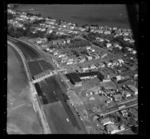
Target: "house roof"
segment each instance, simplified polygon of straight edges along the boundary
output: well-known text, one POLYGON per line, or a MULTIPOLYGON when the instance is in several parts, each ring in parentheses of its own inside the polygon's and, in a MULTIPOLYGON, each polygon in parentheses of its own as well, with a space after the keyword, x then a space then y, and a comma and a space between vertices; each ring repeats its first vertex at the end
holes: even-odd
POLYGON ((108 122, 111 122, 110 118, 105 118, 104 120, 103 118, 101 122, 104 124, 108 122))
POLYGON ((110 124, 112 125, 107 125, 107 129, 111 132, 115 130, 118 130, 118 127, 116 125, 110 124))

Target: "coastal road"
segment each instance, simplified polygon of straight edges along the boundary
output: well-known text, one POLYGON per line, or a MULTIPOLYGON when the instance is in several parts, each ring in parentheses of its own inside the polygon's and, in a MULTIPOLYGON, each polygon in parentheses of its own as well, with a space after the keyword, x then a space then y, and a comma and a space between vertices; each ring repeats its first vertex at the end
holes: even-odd
MULTIPOLYGON (((29 73, 30 73, 29 69, 27 65, 27 62, 24 55, 23 56, 24 52, 23 54, 22 51, 21 50, 24 50, 22 49, 20 50, 20 46, 19 48, 13 43, 11 43, 11 40, 10 42, 8 38, 8 44, 10 45, 17 50, 17 51, 20 55, 23 61, 24 66, 25 68, 29 83, 30 87, 30 96, 33 101, 33 107, 35 111, 38 111, 42 124, 42 125, 44 129, 44 133, 46 134, 51 133, 51 132, 48 125, 45 117, 44 112, 42 112, 39 105, 37 100, 36 99, 36 95, 35 97, 36 93, 37 95, 36 90, 34 86, 31 82, 32 79, 29 73)), ((40 56, 39 54, 31 50, 33 52, 29 53, 34 55, 33 58, 36 58, 36 55, 38 59, 40 56)), ((32 57, 31 55, 30 58, 32 57)))

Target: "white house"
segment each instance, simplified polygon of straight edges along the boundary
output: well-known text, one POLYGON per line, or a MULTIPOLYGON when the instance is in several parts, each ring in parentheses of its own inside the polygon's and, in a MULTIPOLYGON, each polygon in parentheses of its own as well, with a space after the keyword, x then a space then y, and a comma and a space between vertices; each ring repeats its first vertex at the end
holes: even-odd
POLYGON ((112 44, 111 43, 107 43, 106 46, 108 48, 112 46, 112 44))

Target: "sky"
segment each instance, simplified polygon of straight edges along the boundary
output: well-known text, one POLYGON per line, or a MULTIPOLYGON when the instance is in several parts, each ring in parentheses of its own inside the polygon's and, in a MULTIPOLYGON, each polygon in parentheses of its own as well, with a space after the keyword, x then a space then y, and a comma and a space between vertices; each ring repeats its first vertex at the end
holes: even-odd
POLYGON ((116 4, 95 4, 97 5, 91 4, 70 5, 60 4, 51 5, 45 4, 47 5, 37 4, 23 4, 18 7, 18 9, 32 9, 32 8, 36 10, 44 16, 49 16, 56 19, 61 20, 63 20, 67 22, 71 22, 76 23, 81 26, 82 25, 87 24, 91 25, 92 24, 96 24, 104 26, 113 26, 125 28, 130 28, 128 17, 126 9, 126 5, 116 4))

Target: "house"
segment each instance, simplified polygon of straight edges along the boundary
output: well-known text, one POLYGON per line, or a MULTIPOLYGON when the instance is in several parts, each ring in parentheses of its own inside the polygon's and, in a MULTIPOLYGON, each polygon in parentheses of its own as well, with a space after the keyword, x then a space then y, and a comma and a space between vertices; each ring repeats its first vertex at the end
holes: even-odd
POLYGON ((124 130, 126 129, 122 126, 121 125, 121 129, 117 128, 119 127, 113 124, 110 125, 107 125, 107 131, 112 134, 118 133, 119 132, 124 130))
POLYGON ((67 39, 66 42, 69 43, 70 43, 70 39, 67 39))
POLYGON ((120 59, 118 59, 118 61, 120 64, 124 64, 124 60, 120 59))
POLYGON ((91 49, 92 52, 95 52, 95 49, 91 49))
POLYGON ((86 46, 87 51, 88 50, 91 49, 91 46, 86 46))
POLYGON ((133 43, 136 42, 132 39, 131 38, 129 42, 131 43, 133 43))
POLYGON ((92 60, 92 57, 90 56, 85 56, 89 59, 87 60, 92 60))
POLYGON ((72 58, 67 60, 69 61, 70 62, 71 62, 75 59, 72 58))
POLYGON ((132 96, 131 95, 128 91, 123 91, 125 92, 125 96, 128 97, 132 96))
POLYGON ((96 54, 95 59, 99 59, 100 57, 101 56, 97 55, 96 54))
POLYGON ((121 112, 124 117, 126 117, 128 114, 127 110, 122 110, 121 112))
POLYGON ((38 44, 42 43, 42 40, 37 40, 36 43, 38 44))
POLYGON ((129 41, 131 40, 127 37, 122 38, 125 40, 123 41, 129 41))
POLYGON ((57 45, 65 44, 65 41, 62 39, 58 40, 54 40, 50 42, 52 43, 50 44, 57 45))
POLYGON ((69 61, 65 64, 68 65, 73 64, 73 61, 69 61))
POLYGON ((55 53, 54 51, 54 56, 58 55, 58 54, 57 50, 55 53))
POLYGON ((136 95, 138 94, 138 90, 135 86, 131 85, 127 85, 130 90, 136 95))
POLYGON ((113 27, 113 30, 117 30, 117 27, 113 27))
POLYGON ((123 78, 121 77, 123 76, 119 75, 115 77, 117 81, 119 81, 123 78))
POLYGON ((106 34, 111 34, 111 31, 107 30, 103 32, 105 33, 103 34, 108 35, 106 34))
POLYGON ((111 124, 114 124, 114 122, 109 119, 111 118, 104 118, 106 119, 102 119, 101 122, 103 125, 103 126, 111 124))
POLYGON ((106 82, 110 82, 112 80, 108 79, 104 79, 103 82, 105 83, 106 82))
POLYGON ((130 113, 132 113, 137 120, 138 117, 138 113, 136 109, 131 108, 130 113))
POLYGON ((102 34, 104 31, 102 30, 97 31, 102 34))
POLYGON ((107 43, 106 46, 108 48, 112 46, 112 44, 111 43, 107 43))
POLYGON ((96 37, 96 40, 100 42, 103 42, 105 40, 102 38, 96 37))
POLYGON ((110 62, 106 64, 108 65, 107 66, 109 67, 113 64, 110 62))
POLYGON ((85 71, 89 69, 88 67, 85 67, 81 70, 85 71))
POLYGON ((132 54, 136 54, 137 53, 136 50, 133 50, 132 54))
POLYGON ((81 59, 79 63, 83 63, 85 60, 85 58, 81 59))
POLYGON ((107 52, 106 54, 102 55, 101 58, 103 58, 107 56, 107 52))
POLYGON ((96 67, 94 64, 90 66, 90 69, 95 69, 96 67))
POLYGON ((65 57, 65 54, 61 54, 57 57, 60 58, 65 57))
POLYGON ((47 48, 46 47, 46 51, 49 51, 51 49, 47 48))
POLYGON ((114 100, 117 101, 121 101, 122 99, 122 95, 120 94, 117 94, 113 95, 114 100))

